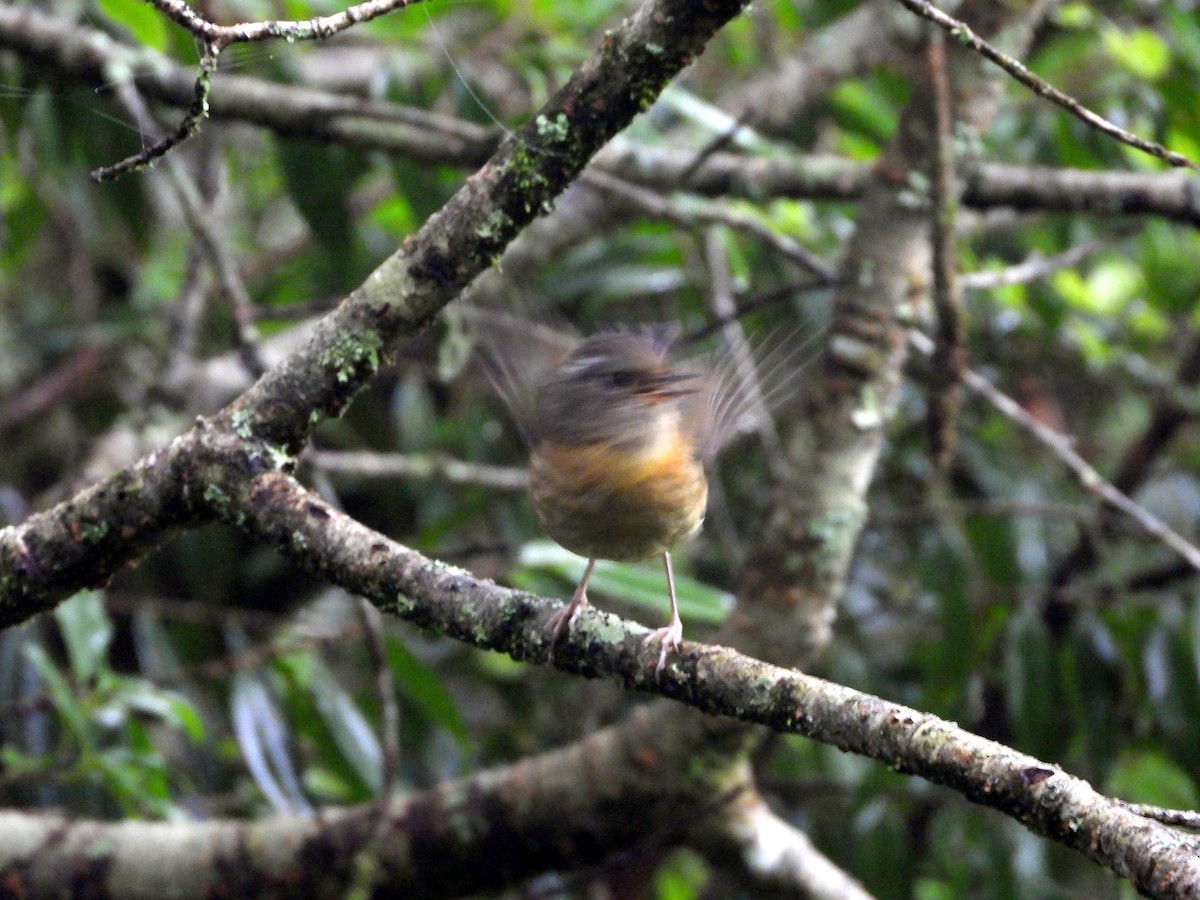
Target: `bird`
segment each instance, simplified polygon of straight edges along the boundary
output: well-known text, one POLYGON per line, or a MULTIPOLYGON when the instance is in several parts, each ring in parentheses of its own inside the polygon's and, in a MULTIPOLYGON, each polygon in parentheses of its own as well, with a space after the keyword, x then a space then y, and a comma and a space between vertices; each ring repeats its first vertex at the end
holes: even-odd
POLYGON ((706 468, 729 438, 750 426, 793 391, 792 360, 790 341, 775 341, 763 358, 776 382, 765 391, 732 353, 721 352, 678 362, 672 354, 680 329, 672 324, 610 329, 582 338, 542 326, 515 329, 508 319, 489 316, 480 318, 479 332, 487 377, 510 410, 530 453, 530 495, 536 516, 549 538, 588 561, 570 601, 548 619, 552 647, 588 605, 587 587, 598 559, 629 562, 659 557, 664 567, 670 611, 668 624, 649 633, 643 643, 660 645, 656 673, 661 674, 671 651, 680 646, 683 636, 670 551, 696 534, 704 521, 708 494, 706 468))

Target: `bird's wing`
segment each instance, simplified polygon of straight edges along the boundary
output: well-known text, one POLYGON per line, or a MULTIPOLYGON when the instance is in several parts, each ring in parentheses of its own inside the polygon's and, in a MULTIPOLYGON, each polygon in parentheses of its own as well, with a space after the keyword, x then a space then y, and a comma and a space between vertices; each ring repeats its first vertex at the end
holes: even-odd
POLYGON ((761 428, 769 422, 772 414, 797 400, 800 394, 802 370, 814 356, 812 336, 805 337, 800 329, 779 329, 751 347, 724 345, 706 355, 683 364, 682 369, 699 373, 702 380, 700 390, 685 400, 685 419, 693 430, 704 459, 711 459, 736 435, 761 428))
POLYGON ((507 405, 524 440, 532 446, 538 438, 531 430, 533 398, 537 385, 574 350, 581 340, 576 335, 541 322, 519 317, 500 311, 474 307, 467 311, 466 318, 473 326, 483 373, 492 387, 507 405))

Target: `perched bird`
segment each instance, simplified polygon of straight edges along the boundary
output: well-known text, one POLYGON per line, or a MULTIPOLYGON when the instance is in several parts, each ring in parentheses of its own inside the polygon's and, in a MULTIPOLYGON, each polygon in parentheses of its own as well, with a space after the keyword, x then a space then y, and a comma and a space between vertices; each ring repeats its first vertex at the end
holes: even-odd
MULTIPOLYGON (((709 491, 704 467, 733 434, 757 422, 768 406, 790 394, 794 382, 777 379, 773 390, 762 392, 756 379, 728 353, 682 363, 672 362, 670 351, 676 329, 664 327, 608 331, 580 339, 535 325, 519 335, 509 326, 494 321, 479 328, 489 379, 508 405, 531 452, 530 491, 535 512, 548 535, 565 548, 589 560, 570 602, 548 621, 556 639, 588 603, 586 589, 597 560, 634 561, 660 556, 665 567, 671 620, 645 639, 661 645, 657 669, 661 673, 669 653, 681 643, 682 631, 669 550, 701 529, 709 491)), ((793 353, 786 342, 778 342, 765 360, 776 375, 790 368, 793 353)))

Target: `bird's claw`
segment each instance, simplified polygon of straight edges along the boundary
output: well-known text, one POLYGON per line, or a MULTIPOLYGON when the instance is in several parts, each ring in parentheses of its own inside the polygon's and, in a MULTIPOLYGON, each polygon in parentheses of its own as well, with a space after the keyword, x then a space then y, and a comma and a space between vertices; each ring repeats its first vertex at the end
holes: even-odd
POLYGON ((575 600, 557 611, 548 619, 546 627, 551 635, 551 642, 550 659, 553 660, 553 649, 565 630, 569 635, 581 611, 589 605, 586 597, 579 600, 575 600))
POLYGON ((648 645, 657 642, 661 642, 661 649, 655 671, 656 677, 660 676, 665 667, 667 656, 673 650, 678 648, 682 642, 683 636, 682 621, 676 620, 665 626, 653 631, 643 639, 643 645, 648 645))

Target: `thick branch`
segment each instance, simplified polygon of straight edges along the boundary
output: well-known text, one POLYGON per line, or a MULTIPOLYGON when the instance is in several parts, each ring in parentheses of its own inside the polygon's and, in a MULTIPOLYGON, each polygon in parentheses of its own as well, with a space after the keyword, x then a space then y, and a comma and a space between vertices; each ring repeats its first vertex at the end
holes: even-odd
POLYGON ((198 520, 190 495, 185 463, 193 445, 189 434, 48 511, 34 515, 19 525, 0 529, 0 628, 10 626, 48 609, 64 597, 86 587, 101 585, 125 563, 168 538, 173 527, 198 520))
POLYGON ((743 792, 744 769, 728 780, 688 782, 664 777, 659 754, 672 752, 645 708, 623 727, 598 731, 573 746, 391 801, 379 821, 377 804, 323 811, 317 816, 282 816, 253 822, 111 823, 0 812, 0 879, 6 895, 43 896, 60 893, 62 885, 87 883, 89 897, 156 900, 168 896, 182 900, 220 896, 287 898, 341 897, 353 879, 355 862, 380 821, 384 830, 372 847, 380 879, 375 896, 441 898, 499 889, 553 869, 581 868, 603 862, 615 847, 675 845, 698 819, 697 809, 719 814, 726 799, 743 792))
MULTIPOLYGON (((701 52, 707 39, 741 8, 741 0, 650 0, 618 29, 608 34, 600 48, 523 129, 507 138, 492 158, 396 253, 386 261, 333 313, 321 320, 307 341, 211 423, 212 428, 245 438, 254 434, 275 447, 296 451, 324 416, 338 414, 378 369, 383 353, 400 336, 417 330, 463 290, 580 173, 594 153, 652 100, 671 77, 701 52)), ((107 577, 123 562, 135 558, 153 537, 153 526, 180 519, 166 480, 158 479, 149 489, 123 471, 82 496, 20 526, 0 531, 0 572, 17 572, 38 565, 37 577, 9 577, 0 582, 0 604, 6 625, 25 619, 75 591, 107 577), (94 550, 89 543, 76 546, 80 522, 125 522, 133 510, 144 527, 109 531, 94 550), (39 556, 30 560, 28 546, 38 546, 39 556)), ((0 5, 0 21, 34 21, 0 5)), ((133 475, 156 465, 154 456, 135 467, 133 475)), ((212 487, 200 481, 194 492, 212 487)))
MULTIPOLYGON (((220 72, 214 79, 209 111, 211 118, 250 122, 285 136, 326 140, 348 146, 400 154, 419 161, 466 166, 479 166, 494 150, 500 137, 493 130, 408 107, 220 72)), ((961 173, 964 206, 978 209, 1013 208, 1020 210, 1087 214, 1092 216, 1151 215, 1200 226, 1200 179, 1185 172, 1156 173, 1088 171, 997 163, 964 164, 961 173)), ((695 153, 662 146, 645 146, 623 141, 606 148, 595 163, 600 167, 650 187, 760 200, 766 197, 848 201, 861 199, 873 167, 833 157, 764 157, 725 152, 712 154, 694 171, 695 153)), ((140 92, 154 100, 186 109, 193 100, 195 72, 149 50, 130 48, 83 24, 46 14, 33 7, 0 4, 0 45, 86 83, 105 86, 118 75, 135 78, 140 92)))
MULTIPOLYGON (((792 670, 772 666, 725 648, 686 642, 660 677, 655 674, 656 650, 642 645, 646 629, 589 609, 555 650, 555 666, 577 674, 614 679, 630 689, 663 694, 705 712, 820 740, 956 790, 974 802, 1006 812, 1038 833, 1071 847, 1154 896, 1194 896, 1200 889, 1200 858, 1193 838, 1138 816, 1052 765, 964 731, 935 717, 792 670)), ((591 737, 582 745, 416 798, 409 809, 461 810, 465 818, 394 814, 390 820, 385 867, 398 884, 464 887, 443 863, 480 854, 486 858, 522 834, 520 847, 503 873, 507 880, 561 863, 578 864, 606 848, 669 835, 672 817, 704 796, 724 795, 743 786, 741 766, 711 766, 716 760, 734 759, 749 735, 743 728, 706 725, 707 783, 696 784, 697 773, 664 769, 661 762, 687 753, 696 735, 662 727, 662 708, 651 705, 623 727, 591 737), (603 798, 618 796, 640 810, 634 817, 623 802, 615 819, 605 819, 603 798), (600 798, 587 785, 598 778, 600 798), (547 834, 570 839, 560 847, 547 834), (442 826, 475 821, 479 827, 442 826)), ((545 662, 550 650, 546 621, 557 603, 495 586, 401 546, 335 510, 281 472, 255 472, 252 454, 243 470, 226 464, 236 453, 213 455, 210 474, 223 496, 222 513, 300 564, 367 598, 384 611, 479 647, 504 652, 519 660, 545 662)), ((202 824, 187 831, 177 824, 89 826, 84 844, 59 840, 40 849, 61 868, 60 851, 85 860, 132 852, 114 837, 138 831, 142 842, 185 839, 192 848, 223 834, 226 847, 237 848, 244 839, 273 848, 258 863, 281 875, 300 868, 316 850, 329 867, 357 848, 356 827, 368 829, 374 807, 327 816, 328 829, 317 833, 321 820, 281 820, 245 826, 202 824)))
MULTIPOLYGON (((358 97, 220 72, 214 76, 207 111, 211 118, 250 122, 287 136, 330 140, 349 146, 400 153, 422 161, 478 166, 494 151, 499 139, 494 130, 397 104, 364 100, 358 97)), ((146 48, 131 48, 94 29, 64 17, 52 16, 34 7, 0 4, 0 46, 78 80, 101 88, 120 79, 135 79, 139 92, 153 100, 186 110, 194 101, 196 72, 146 48)))

